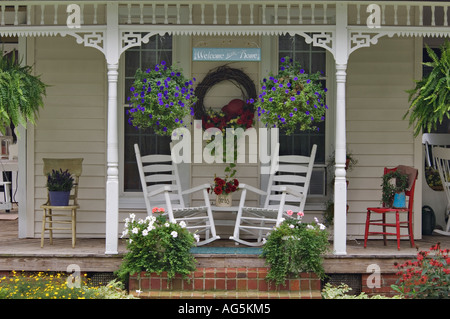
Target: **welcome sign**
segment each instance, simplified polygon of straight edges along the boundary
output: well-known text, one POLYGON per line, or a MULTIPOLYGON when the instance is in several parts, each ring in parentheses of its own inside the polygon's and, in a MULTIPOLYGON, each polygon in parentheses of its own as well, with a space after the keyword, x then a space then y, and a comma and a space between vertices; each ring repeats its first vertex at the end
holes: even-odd
POLYGON ((193 48, 193 61, 261 61, 261 53, 260 48, 193 48))

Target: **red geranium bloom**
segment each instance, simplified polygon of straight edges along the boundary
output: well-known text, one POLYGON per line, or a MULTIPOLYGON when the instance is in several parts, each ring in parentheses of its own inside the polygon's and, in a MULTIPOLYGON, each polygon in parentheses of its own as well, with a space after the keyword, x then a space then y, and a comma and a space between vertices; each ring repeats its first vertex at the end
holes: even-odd
POLYGON ((214 193, 217 195, 223 194, 222 193, 222 188, 218 186, 217 185, 214 189, 214 193))

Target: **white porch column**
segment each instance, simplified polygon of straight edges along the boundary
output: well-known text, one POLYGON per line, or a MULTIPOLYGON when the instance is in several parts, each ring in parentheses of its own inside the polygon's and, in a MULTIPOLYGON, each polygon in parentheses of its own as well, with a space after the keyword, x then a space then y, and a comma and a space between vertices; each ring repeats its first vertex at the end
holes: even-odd
POLYGON ((118 216, 119 194, 119 180, 118 157, 118 137, 117 96, 118 64, 108 64, 107 66, 108 72, 108 100, 107 147, 107 169, 106 192, 106 254, 118 254, 118 216))
POLYGON ((347 215, 346 211, 347 201, 346 170, 345 172, 346 152, 346 74, 348 56, 348 41, 347 18, 347 5, 342 3, 336 4, 336 50, 335 54, 336 66, 336 138, 335 162, 334 207, 334 254, 339 255, 346 255, 347 215))
POLYGON ((346 173, 345 169, 346 155, 346 118, 345 113, 346 105, 345 101, 346 81, 346 64, 336 64, 336 93, 337 97, 336 106, 336 139, 335 162, 334 209, 334 253, 340 255, 346 254, 347 221, 346 214, 347 196, 346 173))
POLYGON ((105 54, 107 62, 108 95, 107 138, 107 167, 106 190, 106 235, 105 254, 118 254, 118 224, 119 202, 119 174, 118 125, 118 103, 117 99, 118 83, 119 40, 118 23, 118 7, 117 3, 108 3, 107 8, 107 29, 105 43, 105 54))

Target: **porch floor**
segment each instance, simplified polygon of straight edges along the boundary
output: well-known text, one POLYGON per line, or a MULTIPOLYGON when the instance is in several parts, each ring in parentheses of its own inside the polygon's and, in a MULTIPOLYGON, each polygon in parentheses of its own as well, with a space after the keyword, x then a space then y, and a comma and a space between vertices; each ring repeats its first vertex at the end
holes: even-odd
MULTIPOLYGON (((76 248, 71 248, 71 238, 54 238, 52 246, 46 237, 44 247, 40 248, 40 238, 18 238, 18 219, 0 219, 0 271, 20 270, 47 271, 66 271, 68 264, 78 264, 83 271, 90 272, 114 272, 122 262, 122 256, 126 250, 124 240, 119 240, 119 253, 115 255, 105 255, 105 238, 77 238, 76 248)), ((324 266, 327 272, 338 273, 363 273, 367 271, 367 266, 374 263, 389 272, 394 272, 393 262, 415 258, 418 250, 410 247, 409 241, 401 240, 401 250, 397 250, 395 240, 389 240, 385 247, 382 240, 369 240, 366 250, 361 239, 347 241, 347 255, 339 256, 331 253, 325 256, 324 266)), ((210 244, 195 249, 195 254, 199 267, 227 267, 231 266, 244 267, 259 267, 264 266, 264 261, 257 253, 258 249, 236 246, 234 242, 229 240, 218 240, 210 244), (228 247, 228 249, 214 249, 214 247, 228 247), (240 250, 235 248, 245 248, 240 250)), ((440 241, 442 248, 450 248, 450 237, 434 234, 415 241, 417 247, 421 250, 427 250, 433 245, 440 241)))

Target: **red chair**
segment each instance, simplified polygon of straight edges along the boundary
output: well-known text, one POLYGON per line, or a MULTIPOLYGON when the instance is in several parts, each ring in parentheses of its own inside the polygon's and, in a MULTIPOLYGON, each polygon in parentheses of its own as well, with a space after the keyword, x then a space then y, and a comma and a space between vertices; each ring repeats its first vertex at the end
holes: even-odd
POLYGON ((413 215, 413 205, 415 185, 418 173, 417 169, 407 166, 400 165, 392 169, 386 168, 384 170, 384 174, 397 170, 409 176, 409 187, 405 194, 408 201, 408 206, 404 208, 373 207, 367 208, 367 212, 364 242, 364 248, 366 248, 368 236, 371 235, 383 235, 384 243, 385 247, 387 243, 386 235, 391 235, 396 236, 398 250, 400 250, 400 237, 410 237, 411 247, 414 247, 414 241, 412 221, 413 215), (386 215, 390 213, 395 213, 395 223, 386 222, 386 215), (382 226, 382 231, 375 231, 369 232, 369 228, 371 225, 376 226, 382 226), (407 214, 407 221, 400 221, 400 214, 407 214), (408 228, 408 234, 400 234, 400 228, 408 228), (393 227, 397 230, 394 232, 387 232, 385 227, 393 227), (372 219, 371 218, 372 213, 377 214, 377 218, 379 218, 381 214, 381 219, 372 219))

